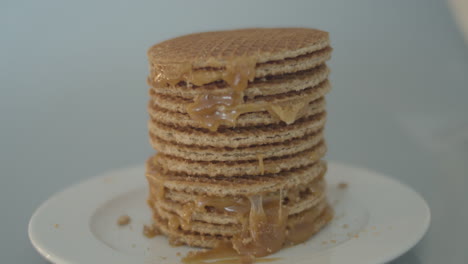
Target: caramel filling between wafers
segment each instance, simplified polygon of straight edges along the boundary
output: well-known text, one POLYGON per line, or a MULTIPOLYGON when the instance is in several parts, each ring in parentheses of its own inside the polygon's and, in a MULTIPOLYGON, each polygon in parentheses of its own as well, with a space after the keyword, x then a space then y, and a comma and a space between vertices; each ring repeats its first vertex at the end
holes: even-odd
MULTIPOLYGON (((312 210, 304 215, 297 224, 287 227, 288 209, 285 205, 289 202, 296 202, 309 193, 319 196, 324 190, 325 184, 321 177, 313 181, 309 187, 286 193, 283 189, 275 193, 270 193, 261 195, 216 197, 212 196, 196 196, 193 201, 185 202, 179 215, 172 216, 168 220, 168 227, 172 230, 190 230, 192 226, 192 213, 197 212, 212 212, 225 213, 236 216, 241 224, 242 230, 231 238, 230 243, 223 243, 213 250, 193 252, 183 259, 184 263, 200 263, 204 260, 223 257, 235 257, 237 261, 244 261, 241 263, 248 263, 261 262, 256 258, 266 256, 276 252, 285 246, 293 245, 304 242, 316 231, 314 223, 321 210, 312 210)), ((154 181, 151 189, 151 196, 155 199, 166 199, 164 192, 164 181, 154 181)), ((237 262, 219 262, 223 263, 239 263, 237 262)))
MULTIPOLYGON (((276 261, 279 258, 258 258, 269 255, 278 251, 285 246, 290 246, 305 242, 308 239, 317 231, 315 223, 321 214, 326 214, 321 210, 309 210, 302 217, 301 221, 288 227, 287 225, 288 213, 287 208, 282 205, 282 198, 283 194, 282 190, 279 197, 263 200, 263 195, 256 195, 249 197, 249 204, 244 204, 243 208, 240 212, 244 217, 243 230, 232 238, 230 243, 221 243, 214 249, 203 251, 190 252, 182 261, 186 264, 204 264, 206 260, 213 259, 224 259, 210 263, 243 263, 247 264, 252 263, 276 261), (251 208, 249 210, 245 209, 247 207, 251 208), (245 211, 249 211, 246 215, 245 211)), ((222 206, 225 206, 224 201, 222 206)))
POLYGON ((196 121, 202 126, 212 131, 216 131, 220 125, 235 126, 237 118, 244 113, 268 111, 273 117, 280 119, 288 124, 292 123, 303 115, 309 102, 305 99, 292 102, 283 102, 271 103, 267 102, 257 103, 244 103, 244 91, 247 87, 249 82, 253 81, 255 77, 255 71, 256 61, 251 58, 239 58, 229 62, 224 69, 214 69, 209 71, 193 69, 192 64, 184 64, 172 65, 171 71, 166 71, 161 67, 156 69, 158 73, 153 80, 156 85, 176 85, 181 82, 185 82, 189 85, 202 85, 222 80, 226 82, 230 87, 229 92, 221 95, 216 95, 208 93, 201 94, 196 96, 193 103, 187 106, 187 111, 191 118, 196 121))

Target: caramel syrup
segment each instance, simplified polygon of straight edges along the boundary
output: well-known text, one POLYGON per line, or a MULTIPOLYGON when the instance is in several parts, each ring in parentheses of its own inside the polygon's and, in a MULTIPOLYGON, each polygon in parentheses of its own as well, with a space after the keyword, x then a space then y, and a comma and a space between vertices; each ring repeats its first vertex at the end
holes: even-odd
MULTIPOLYGON (((203 260, 223 258, 213 263, 247 263, 264 262, 268 259, 257 259, 278 251, 285 246, 289 246, 304 242, 317 231, 315 226, 316 220, 322 209, 320 208, 306 213, 298 224, 288 224, 288 209, 285 205, 287 200, 301 200, 301 192, 319 193, 324 187, 324 183, 319 177, 315 183, 319 185, 315 188, 308 188, 298 193, 294 192, 286 194, 285 189, 275 193, 268 193, 248 197, 230 196, 221 197, 205 196, 199 196, 193 201, 186 203, 181 216, 174 216, 169 219, 168 224, 170 229, 177 230, 181 227, 185 230, 190 230, 192 213, 196 211, 203 212, 210 210, 235 215, 240 221, 242 230, 233 236, 230 242, 222 245, 223 247, 211 250, 192 253, 184 259, 184 263, 193 263, 204 264, 203 260)), ((154 199, 157 193, 153 192, 154 199)))
MULTIPOLYGON (((243 92, 247 87, 249 81, 253 81, 255 76, 255 67, 256 63, 253 59, 246 58, 231 61, 221 73, 217 77, 226 82, 231 87, 231 91, 223 95, 218 95, 204 94, 196 97, 193 104, 191 104, 187 107, 187 111, 193 120, 195 120, 212 131, 216 131, 220 125, 224 124, 227 125, 234 126, 239 115, 243 113, 237 106, 243 103, 243 92)), ((200 80, 194 80, 198 82, 200 80)))
POLYGON ((281 258, 254 258, 247 256, 241 256, 232 248, 231 244, 227 243, 222 243, 217 247, 210 250, 206 250, 189 252, 187 256, 182 259, 182 263, 187 264, 241 264, 262 263, 275 261, 281 258), (206 262, 208 260, 214 260, 216 261, 206 262))
MULTIPOLYGON (((244 198, 219 197, 221 198, 205 197, 197 200, 184 206, 182 215, 180 219, 169 219, 169 228, 174 229, 180 226, 190 227, 191 216, 195 208, 206 210, 210 208, 223 212, 235 214, 241 219, 242 231, 231 238, 231 244, 223 245, 212 250, 193 253, 183 259, 184 263, 197 263, 202 264, 204 260, 230 257, 230 259, 220 260, 212 263, 237 263, 248 264, 256 262, 263 262, 275 260, 257 259, 278 251, 286 244, 293 244, 303 242, 314 230, 305 229, 302 233, 298 231, 304 227, 300 226, 293 226, 291 231, 287 232, 288 209, 283 206, 283 190, 277 195, 265 199, 264 195, 256 195, 244 198)), ((190 84, 201 85, 220 80, 224 81, 231 87, 230 91, 223 95, 203 94, 196 97, 193 103, 187 106, 187 111, 191 118, 212 131, 216 131, 220 125, 235 126, 237 118, 242 114, 252 112, 267 111, 273 116, 289 124, 293 122, 303 114, 309 102, 303 99, 293 103, 289 102, 272 104, 268 102, 256 103, 244 103, 244 92, 249 82, 254 81, 256 61, 252 58, 239 58, 229 62, 224 69, 196 70, 189 64, 172 65, 170 70, 159 67, 154 81, 158 85, 176 85, 182 81, 190 84)), ((163 199, 164 193, 163 182, 160 182, 161 189, 157 190, 158 198, 163 199)), ((263 157, 259 157, 259 167, 262 173, 264 172, 263 163, 263 157)), ((313 223, 312 216, 310 222, 313 223)))
POLYGON ((259 171, 260 175, 264 175, 265 171, 264 162, 264 156, 261 154, 257 154, 257 158, 259 162, 259 171))
POLYGON ((212 131, 216 131, 220 125, 235 126, 237 118, 244 113, 267 111, 274 117, 287 123, 291 124, 303 114, 309 102, 305 98, 296 102, 271 103, 267 102, 245 104, 243 96, 249 82, 253 81, 255 77, 255 71, 256 61, 252 58, 239 58, 229 62, 224 69, 202 70, 194 70, 190 64, 183 64, 171 65, 171 70, 166 70, 162 67, 156 67, 157 74, 154 79, 155 85, 176 85, 181 82, 185 82, 189 85, 202 85, 221 80, 226 82, 231 89, 227 93, 220 95, 209 94, 209 93, 199 95, 194 98, 194 102, 187 106, 187 111, 191 118, 196 121, 204 127, 212 131))
MULTIPOLYGON (((257 195, 249 197, 249 204, 242 204, 251 208, 244 218, 243 231, 232 238, 231 243, 222 243, 214 249, 189 253, 182 261, 186 264, 204 264, 208 263, 231 264, 237 263, 248 264, 278 260, 278 258, 259 258, 269 255, 278 251, 285 246, 290 246, 305 242, 317 231, 315 220, 322 214, 326 214, 320 210, 314 210, 307 212, 303 217, 302 221, 294 225, 287 227, 288 214, 287 209, 281 203, 283 196, 283 191, 280 191, 279 197, 263 200, 263 196, 257 195), (218 261, 210 262, 204 261, 215 259, 218 261)), ((224 202, 221 206, 225 206, 224 202)), ((245 208, 242 212, 246 212, 245 208)))

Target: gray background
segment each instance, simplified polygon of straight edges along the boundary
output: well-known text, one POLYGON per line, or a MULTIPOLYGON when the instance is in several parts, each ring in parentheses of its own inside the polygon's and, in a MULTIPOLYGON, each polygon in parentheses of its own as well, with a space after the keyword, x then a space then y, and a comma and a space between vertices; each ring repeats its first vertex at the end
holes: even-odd
POLYGON ((147 140, 146 121, 147 86, 145 80, 147 72, 146 50, 152 44, 171 37, 196 31, 258 26, 301 26, 316 27, 330 32, 334 49, 331 80, 334 88, 328 98, 329 116, 327 135, 330 149, 329 158, 377 170, 399 179, 421 193, 431 206, 433 217, 430 231, 415 248, 394 263, 466 263, 468 228, 467 162, 468 158, 468 52, 445 1, 400 0, 390 1, 365 0, 353 1, 154 1, 2 1, 0 8, 0 263, 46 263, 33 249, 27 238, 27 223, 35 208, 51 195, 65 187, 107 170, 142 163, 152 152, 147 140))

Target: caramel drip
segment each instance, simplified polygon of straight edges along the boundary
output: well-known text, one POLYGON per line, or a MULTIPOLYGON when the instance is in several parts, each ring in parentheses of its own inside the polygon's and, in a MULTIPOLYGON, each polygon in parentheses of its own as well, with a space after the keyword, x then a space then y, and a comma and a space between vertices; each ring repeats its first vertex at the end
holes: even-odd
POLYGON ((272 116, 288 124, 291 124, 304 115, 309 103, 309 98, 305 97, 300 100, 271 103, 267 102, 257 103, 243 103, 242 97, 231 95, 233 94, 223 95, 217 95, 203 94, 195 98, 195 103, 191 104, 187 107, 187 111, 192 119, 198 122, 212 131, 216 131, 220 125, 224 125, 235 126, 237 118, 241 115, 246 113, 267 111, 272 116))
POLYGON ((182 207, 182 211, 180 215, 177 215, 171 216, 168 222, 168 225, 171 230, 176 230, 180 227, 185 230, 189 230, 192 226, 192 225, 193 203, 187 203, 182 207))
POLYGON ((189 230, 192 226, 192 222, 190 220, 186 220, 182 218, 180 218, 176 216, 172 216, 169 220, 168 225, 170 229, 175 230, 176 230, 180 227, 185 230, 189 230))
MULTIPOLYGON (((223 197, 201 196, 196 198, 193 202, 189 202, 184 205, 183 211, 192 211, 204 212, 212 210, 221 213, 226 213, 238 215, 239 217, 243 217, 247 215, 251 210, 251 203, 249 198, 239 197, 233 197, 231 196, 223 197)), ((283 191, 280 191, 280 194, 274 194, 267 196, 262 196, 263 204, 269 204, 274 202, 283 200, 283 191)), ((186 214, 183 212, 181 216, 182 218, 187 219, 182 215, 186 214)))
POLYGON ((192 203, 187 203, 183 205, 182 212, 180 216, 184 221, 190 223, 192 219, 192 215, 194 210, 193 205, 192 203))
POLYGON ((285 241, 286 226, 288 214, 287 209, 282 206, 280 199, 272 199, 264 203, 262 195, 257 195, 249 197, 249 199, 251 204, 248 219, 248 224, 244 226, 244 230, 239 234, 233 237, 232 242, 234 248, 242 255, 247 256, 262 257, 278 251, 282 248, 285 241))
MULTIPOLYGON (((267 255, 277 252, 267 248, 259 251, 254 251, 260 247, 252 247, 250 241, 260 241, 264 242, 263 246, 268 246, 275 245, 279 246, 278 250, 285 245, 290 246, 302 243, 308 240, 314 234, 318 231, 316 224, 317 218, 324 217, 331 217, 331 213, 328 208, 324 210, 320 209, 308 211, 297 224, 291 226, 286 230, 286 221, 287 217, 283 219, 282 207, 278 204, 279 209, 278 214, 271 214, 274 210, 274 203, 267 203, 260 207, 261 196, 255 196, 250 199, 253 208, 248 216, 249 222, 244 232, 248 233, 246 237, 242 236, 237 238, 242 240, 242 246, 245 250, 239 253, 229 242, 222 243, 215 248, 210 250, 198 251, 191 252, 181 260, 185 264, 206 264, 210 263, 237 264, 235 263, 246 264, 268 262, 279 260, 279 258, 255 258, 254 253, 263 252, 267 255), (265 241, 266 238, 274 239, 278 238, 283 239, 280 241, 265 241), (268 217, 274 217, 278 216, 277 220, 268 220, 268 217), (285 223, 277 226, 273 223, 285 223), (207 260, 217 260, 212 262, 204 262, 207 260)), ((280 192, 280 197, 284 195, 280 192)), ((324 221, 329 221, 325 218, 324 221)))
POLYGON ((205 210, 213 209, 218 212, 233 213, 240 215, 243 215, 249 211, 250 209, 247 199, 240 197, 213 197, 203 196, 195 200, 195 208, 205 210))
POLYGON ((247 256, 241 256, 233 249, 231 244, 227 243, 222 243, 215 248, 210 250, 189 252, 187 256, 182 259, 182 263, 187 264, 239 264, 262 263, 275 261, 281 258, 254 258, 247 256), (214 260, 216 261, 206 262, 206 260, 214 260))
MULTIPOLYGON (((183 259, 183 263, 190 264, 204 264, 206 260, 216 259, 218 260, 210 263, 243 263, 247 264, 261 262, 269 262, 277 259, 258 259, 262 257, 269 255, 278 251, 286 245, 294 245, 304 242, 317 231, 315 223, 317 218, 322 211, 318 209, 307 212, 297 224, 288 227, 287 222, 289 213, 288 208, 283 205, 286 196, 290 199, 301 199, 301 193, 319 192, 312 188, 307 188, 302 191, 298 192, 293 196, 282 189, 277 193, 268 196, 262 195, 254 195, 247 198, 239 197, 214 197, 204 196, 188 204, 192 209, 205 210, 211 209, 227 213, 232 213, 238 216, 240 220, 242 228, 241 232, 233 236, 230 243, 223 243, 211 250, 205 251, 192 252, 183 259)), ((169 220, 169 227, 175 229, 180 226, 184 229, 190 229, 190 222, 185 222, 185 218, 175 216, 169 220)), ((319 180, 317 188, 322 188, 323 181, 319 180)))
MULTIPOLYGON (((210 196, 204 195, 206 196, 195 196, 193 201, 187 201, 182 205, 182 209, 179 213, 179 217, 186 223, 189 224, 192 220, 192 214, 195 212, 199 212, 203 213, 208 212, 212 212, 225 213, 238 216, 241 221, 251 210, 251 203, 249 198, 238 196, 228 196, 222 197, 210 196)), ((325 183, 320 177, 314 181, 313 187, 305 187, 296 191, 288 192, 286 190, 280 189, 278 193, 272 193, 268 195, 262 196, 263 204, 270 204, 276 202, 274 201, 285 202, 286 196, 288 201, 299 202, 305 195, 312 195, 316 197, 320 197, 325 189, 325 183)), ((155 196, 156 192, 151 187, 151 196, 155 196)), ((284 208, 278 205, 280 211, 284 208)), ((150 199, 149 202, 154 201, 150 199)))
POLYGON ((248 212, 249 208, 247 200, 239 197, 214 197, 202 196, 198 197, 192 202, 185 203, 182 208, 180 215, 181 221, 177 222, 176 225, 180 225, 181 224, 186 227, 189 227, 192 221, 192 215, 194 211, 205 212, 210 210, 214 210, 221 213, 229 213, 238 215, 242 215, 248 212))
POLYGON ((267 111, 273 116, 289 124, 292 123, 305 113, 306 106, 309 102, 306 97, 296 102, 286 102, 272 103, 266 102, 245 104, 243 97, 244 91, 247 87, 249 81, 253 81, 255 77, 255 72, 256 60, 248 57, 233 60, 228 63, 225 68, 213 69, 209 70, 203 69, 194 70, 191 64, 179 64, 160 66, 156 66, 156 75, 154 79, 155 84, 161 86, 170 85, 174 86, 181 82, 185 82, 188 85, 202 85, 221 80, 226 82, 230 87, 229 91, 221 95, 216 95, 208 93, 197 95, 194 99, 194 103, 187 105, 187 111, 191 118, 212 131, 216 131, 220 125, 235 126, 237 118, 244 113, 267 111))
POLYGON ((212 131, 216 131, 220 125, 224 124, 233 126, 238 117, 241 113, 238 111, 236 106, 241 103, 242 97, 239 92, 234 92, 224 95, 218 95, 204 94, 196 97, 193 104, 188 105, 187 110, 191 118, 212 131))
MULTIPOLYGON (((286 227, 288 215, 287 209, 282 206, 283 191, 281 190, 279 196, 274 196, 264 201, 263 195, 256 195, 249 197, 250 204, 240 203, 236 203, 236 205, 242 205, 244 209, 235 212, 239 213, 243 212, 242 223, 243 230, 232 238, 232 245, 228 244, 223 244, 213 250, 191 253, 183 259, 183 263, 190 264, 194 263, 201 264, 208 263, 203 260, 225 258, 232 257, 229 259, 219 260, 211 263, 237 263, 248 264, 252 263, 273 261, 278 259, 258 259, 258 257, 266 256, 278 251, 282 248, 286 240, 286 227), (245 210, 248 206, 250 211, 245 210)), ((229 203, 221 202, 218 206, 226 207, 229 203)), ((216 203, 210 203, 211 206, 216 203)))
POLYGON ((255 69, 256 61, 250 58, 239 58, 239 59, 231 61, 226 67, 224 71, 218 71, 216 76, 220 80, 224 80, 231 88, 229 92, 223 95, 202 94, 196 97, 193 103, 187 107, 187 111, 193 120, 197 121, 204 126, 212 131, 216 131, 221 124, 234 126, 238 116, 243 113, 236 107, 243 103, 243 92, 247 87, 249 81, 253 81, 255 74, 255 69))
POLYGON ((264 175, 265 170, 264 163, 264 156, 261 154, 257 154, 257 158, 259 162, 259 171, 260 175, 264 175))
POLYGON ((174 216, 169 219, 168 224, 169 229, 173 230, 177 230, 178 229, 180 225, 180 221, 178 217, 174 216))
POLYGON ((183 81, 190 85, 202 85, 221 80, 225 81, 231 88, 231 91, 223 95, 214 95, 206 94, 197 96, 192 104, 188 105, 187 111, 193 119, 199 122, 212 131, 216 131, 221 124, 233 125, 240 114, 235 107, 243 102, 243 92, 247 87, 249 81, 253 81, 255 76, 255 68, 256 62, 254 58, 248 57, 233 59, 224 68, 208 70, 204 69, 195 70, 190 63, 159 66, 155 67, 156 75, 154 79, 155 84, 160 86, 171 85, 173 86, 183 81))
POLYGON ((304 98, 303 100, 298 100, 280 103, 270 104, 266 106, 266 110, 273 116, 288 124, 291 124, 304 115, 309 104, 308 98, 304 98))
POLYGON ((232 62, 224 68, 214 69, 210 70, 204 69, 193 69, 192 65, 188 63, 175 64, 169 65, 155 65, 155 72, 157 72, 154 78, 154 84, 158 86, 164 86, 168 85, 175 86, 181 82, 185 82, 189 85, 195 85, 199 86, 221 80, 223 80, 230 84, 236 82, 238 84, 241 77, 237 76, 237 71, 240 67, 240 71, 245 72, 245 66, 247 66, 251 69, 255 70, 255 63, 252 59, 246 58, 244 59, 240 58, 232 61, 232 62))
POLYGON ((205 262, 202 262, 202 261, 214 259, 219 259, 233 257, 237 257, 238 253, 232 248, 231 244, 227 243, 221 243, 215 248, 210 250, 198 251, 192 251, 187 254, 187 256, 182 259, 182 262, 186 264, 190 264, 195 263, 200 264, 205 262))
MULTIPOLYGON (((230 196, 220 197, 203 195, 205 196, 195 196, 193 201, 189 201, 184 203, 181 215, 182 218, 189 220, 192 212, 202 212, 213 211, 221 213, 237 214, 235 215, 243 216, 250 212, 251 204, 249 198, 240 196, 230 196)), ((281 189, 276 193, 272 193, 262 196, 263 204, 269 204, 275 201, 284 201, 287 196, 289 201, 298 202, 306 195, 310 195, 311 194, 317 197, 321 196, 325 188, 325 181, 321 178, 317 178, 312 182, 312 186, 305 186, 294 191, 289 191, 281 189)), ((282 207, 278 208, 282 210, 282 207)))

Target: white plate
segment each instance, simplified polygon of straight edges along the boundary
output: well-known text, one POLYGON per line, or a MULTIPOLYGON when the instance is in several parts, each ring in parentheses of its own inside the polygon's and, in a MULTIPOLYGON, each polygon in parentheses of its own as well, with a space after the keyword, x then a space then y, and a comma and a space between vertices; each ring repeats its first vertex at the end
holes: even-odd
MULTIPOLYGON (((29 226, 29 236, 35 248, 49 261, 62 264, 103 263, 159 263, 163 264, 180 263, 181 256, 192 249, 188 247, 171 247, 162 235, 149 240, 142 235, 142 226, 151 222, 151 215, 146 203, 147 190, 143 166, 110 172, 71 187, 55 195, 38 208, 32 217, 29 226), (132 220, 130 225, 122 227, 117 226, 116 221, 123 214, 129 215, 132 220)), ((324 230, 304 244, 283 250, 271 256, 282 258, 273 264, 285 263, 304 264, 309 263, 348 264, 383 263, 391 260, 407 251, 419 241, 427 230, 430 222, 430 211, 422 197, 408 187, 386 176, 367 170, 330 162, 327 176, 330 201, 335 209, 335 218, 324 230), (347 189, 337 187, 342 182, 348 183, 347 189)))

